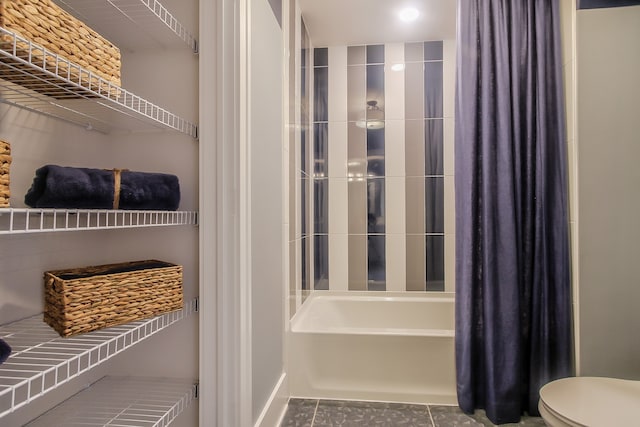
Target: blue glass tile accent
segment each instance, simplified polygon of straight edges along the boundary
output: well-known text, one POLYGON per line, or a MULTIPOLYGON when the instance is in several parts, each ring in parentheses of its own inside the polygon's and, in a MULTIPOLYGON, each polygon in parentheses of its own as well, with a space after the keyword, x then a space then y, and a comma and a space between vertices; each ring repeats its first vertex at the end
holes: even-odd
POLYGON ((444 177, 427 177, 425 180, 425 233, 444 233, 444 177))
POLYGON ((367 235, 368 267, 368 290, 373 291, 382 291, 386 290, 386 249, 385 247, 386 235, 367 235))
POLYGON ((425 150, 425 175, 443 175, 443 140, 444 136, 443 131, 443 119, 430 119, 425 121, 425 140, 424 144, 425 150))
POLYGON ((314 68, 314 121, 328 121, 328 67, 314 68))
POLYGON ((444 271, 445 267, 444 258, 444 236, 426 236, 426 291, 444 291, 444 271))
POLYGON ((424 62, 424 91, 425 89, 424 108, 425 118, 443 118, 443 62, 424 62))
POLYGON ((309 170, 308 167, 308 158, 307 154, 308 140, 308 125, 303 122, 301 126, 300 133, 301 131, 300 138, 300 144, 301 144, 300 148, 301 164, 300 168, 303 174, 307 174, 309 170))
MULTIPOLYGON (((307 53, 308 49, 304 48, 301 51, 301 99, 303 105, 306 99, 307 100, 308 96, 307 89, 307 82, 309 73, 308 70, 308 57, 307 53)), ((303 106, 300 107, 303 108, 303 106)))
POLYGON ((366 45, 366 64, 384 64, 384 45, 380 44, 381 45, 366 45))
POLYGON ((443 41, 428 41, 424 43, 424 61, 437 60, 443 60, 443 41))
POLYGON ((385 178, 369 178, 367 181, 367 230, 368 234, 381 234, 385 233, 385 178))
POLYGON ((314 177, 319 178, 328 177, 328 123, 324 122, 325 123, 318 123, 314 124, 314 177))
POLYGON ((307 215, 309 204, 308 193, 307 189, 308 183, 308 178, 304 175, 302 175, 301 180, 300 186, 301 198, 301 233, 302 237, 306 236, 308 231, 307 222, 307 215))
MULTIPOLYGON (((367 65, 366 70, 366 100, 368 105, 375 102, 375 106, 383 112, 384 110, 384 65, 367 65)), ((368 110, 367 118, 369 119, 373 113, 368 110)), ((366 104, 361 107, 365 108, 366 104)))
POLYGON ((314 290, 329 290, 329 269, 328 246, 328 235, 314 235, 314 290))
POLYGON ((314 179, 314 233, 328 233, 328 201, 329 179, 314 179))
POLYGON ((367 176, 372 177, 384 177, 385 173, 385 134, 384 129, 367 129, 367 176))
POLYGON ((314 51, 314 66, 317 67, 324 66, 328 66, 328 48, 324 47, 326 48, 315 48, 314 51))
POLYGON ((302 290, 309 290, 309 282, 308 277, 310 269, 309 267, 310 263, 309 256, 309 252, 307 249, 307 237, 303 237, 301 240, 301 286, 302 290))

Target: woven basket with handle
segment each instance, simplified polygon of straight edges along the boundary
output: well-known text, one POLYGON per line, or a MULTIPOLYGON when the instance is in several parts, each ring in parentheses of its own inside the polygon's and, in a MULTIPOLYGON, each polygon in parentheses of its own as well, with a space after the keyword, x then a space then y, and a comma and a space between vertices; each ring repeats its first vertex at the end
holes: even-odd
POLYGON ((44 272, 45 298, 44 321, 57 331, 61 336, 66 337, 158 315, 167 312, 178 310, 183 307, 182 266, 155 260, 145 260, 132 262, 44 272))
MULTIPOLYGON (((0 26, 45 49, 30 47, 28 42, 20 41, 16 44, 16 56, 36 64, 51 72, 95 91, 99 83, 97 76, 117 86, 121 85, 120 75, 121 57, 119 49, 92 29, 59 7, 50 0, 0 0, 0 26), (65 61, 55 61, 57 55, 83 68, 69 67, 65 61)), ((64 86, 45 73, 37 73, 31 68, 9 57, 0 56, 0 77, 56 98, 70 98, 69 93, 64 86), (31 78, 26 75, 16 71, 24 70, 31 78), (53 85, 44 85, 48 80, 53 85)), ((13 53, 13 39, 4 34, 0 39, 0 48, 13 53)), ((117 89, 105 89, 112 96, 117 96, 117 89)))

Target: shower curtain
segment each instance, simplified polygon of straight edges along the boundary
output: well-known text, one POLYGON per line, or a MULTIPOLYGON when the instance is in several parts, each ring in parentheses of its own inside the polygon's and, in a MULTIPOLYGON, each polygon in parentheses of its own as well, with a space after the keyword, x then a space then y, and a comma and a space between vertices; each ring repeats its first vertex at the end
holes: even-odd
POLYGON ((455 154, 456 192, 456 361, 458 401, 462 410, 468 413, 483 407, 493 423, 518 422, 522 413, 536 414, 540 387, 550 380, 572 375, 570 264, 569 256, 563 83, 559 27, 559 3, 555 0, 458 0, 458 57, 456 81, 455 154))

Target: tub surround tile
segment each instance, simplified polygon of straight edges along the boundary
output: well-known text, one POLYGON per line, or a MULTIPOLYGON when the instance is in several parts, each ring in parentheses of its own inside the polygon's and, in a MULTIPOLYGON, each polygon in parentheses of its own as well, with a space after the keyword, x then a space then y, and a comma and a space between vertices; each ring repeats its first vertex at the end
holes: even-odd
POLYGON ((365 50, 365 46, 348 46, 348 65, 356 65, 365 64, 365 56, 366 52, 365 50))
POLYGON ((346 178, 342 179, 337 179, 329 178, 328 195, 328 216, 329 218, 328 223, 329 235, 344 234, 348 234, 349 230, 348 223, 349 201, 349 195, 348 182, 346 178))
POLYGON ((426 291, 426 256, 425 252, 426 246, 426 237, 423 235, 414 235, 406 234, 406 291, 426 291))
POLYGON ((424 61, 435 61, 443 59, 443 41, 427 41, 423 43, 424 53, 424 61))
POLYGON ((422 119, 425 117, 424 112, 425 96, 423 63, 405 63, 405 120, 418 119, 422 119))
POLYGON ((424 58, 423 56, 424 50, 424 44, 419 42, 415 42, 411 43, 405 43, 405 58, 407 62, 423 62, 424 58))
POLYGON ((394 292, 406 292, 406 236, 403 234, 386 234, 386 259, 387 263, 386 268, 386 290, 394 292))
POLYGON ((347 178, 348 168, 348 125, 346 121, 334 122, 328 122, 328 134, 330 137, 328 140, 328 165, 327 170, 330 178, 347 178))
POLYGON ((406 231, 406 217, 403 209, 398 209, 399 205, 401 207, 406 205, 405 188, 405 181, 404 177, 387 177, 385 180, 385 223, 386 233, 391 234, 400 234, 404 235, 406 231))
POLYGON ((403 120, 391 120, 387 119, 385 123, 384 136, 384 145, 385 177, 404 177, 406 169, 405 138, 405 124, 403 120))
POLYGON ((454 176, 455 164, 455 154, 454 149, 455 127, 455 120, 452 118, 445 118, 444 120, 443 139, 444 137, 443 153, 444 175, 450 176, 454 176))
POLYGON ((453 118, 455 114, 455 98, 452 94, 454 93, 456 70, 456 58, 457 48, 455 39, 443 40, 443 84, 444 96, 443 103, 444 117, 449 118, 453 118))
POLYGON ((425 135, 424 120, 420 119, 421 120, 409 120, 405 121, 405 137, 404 141, 405 155, 405 168, 403 176, 412 177, 420 177, 425 176, 425 166, 424 162, 425 156, 425 135))
POLYGON ((368 289, 367 252, 367 235, 348 235, 348 290, 364 291, 368 289))
POLYGON ((366 70, 365 65, 355 65, 351 66, 348 66, 347 75, 347 84, 348 120, 354 122, 363 119, 366 106, 366 70))
POLYGON ((404 64, 404 45, 401 43, 385 44, 385 69, 384 76, 385 80, 384 85, 386 92, 389 96, 385 97, 385 120, 404 120, 405 113, 404 109, 405 105, 404 100, 405 85, 404 78, 404 69, 394 70, 393 67, 399 64, 404 64))
POLYGON ((328 121, 328 81, 329 71, 328 67, 314 67, 314 122, 323 122, 328 121))
POLYGON ((300 217, 300 227, 293 227, 303 240, 301 281, 305 290, 325 288, 328 279, 330 289, 420 291, 442 289, 447 255, 434 253, 446 250, 445 236, 453 235, 454 229, 448 210, 452 209, 454 123, 443 93, 453 94, 455 44, 448 41, 428 41, 413 43, 391 43, 375 45, 318 47, 305 53, 299 86, 301 107, 293 110, 295 114, 305 115, 306 121, 301 119, 300 142, 292 147, 299 152, 291 155, 300 165, 293 170, 302 176, 292 184, 300 217), (384 117, 384 128, 362 128, 362 121, 373 114, 366 104, 371 101, 376 102, 384 117), (391 248, 400 248, 408 260, 397 265, 388 266, 398 258, 391 248), (388 285, 387 281, 403 279, 407 282, 388 285), (402 63, 405 67, 391 67, 402 63), (338 247, 339 253, 331 254, 338 247))
POLYGON ((329 48, 328 53, 329 72, 328 76, 329 116, 329 122, 341 121, 346 123, 347 119, 347 99, 346 95, 348 90, 347 85, 347 46, 334 46, 329 48))
POLYGON ((349 263, 348 258, 343 254, 348 254, 349 240, 349 236, 346 234, 333 234, 329 233, 329 264, 331 267, 329 270, 329 279, 331 290, 340 291, 348 291, 349 273, 349 263))

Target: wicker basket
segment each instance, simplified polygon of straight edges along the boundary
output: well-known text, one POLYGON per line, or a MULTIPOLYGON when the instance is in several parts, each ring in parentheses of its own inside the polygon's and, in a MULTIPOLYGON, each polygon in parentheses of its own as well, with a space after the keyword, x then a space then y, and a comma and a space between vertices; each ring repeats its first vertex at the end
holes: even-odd
POLYGON ((153 316, 180 309, 183 305, 182 282, 182 266, 155 260, 146 260, 133 262, 45 272, 44 276, 45 292, 45 302, 44 321, 57 331, 61 336, 66 337, 153 316))
MULTIPOLYGON (((32 48, 26 43, 18 41, 16 56, 27 60, 31 51, 31 62, 36 63, 51 72, 95 91, 99 85, 96 75, 118 86, 121 86, 120 78, 121 56, 118 48, 80 21, 61 9, 50 0, 0 0, 0 26, 25 38, 54 54, 46 54, 42 49, 32 48), (83 68, 84 72, 75 67, 68 67, 66 62, 56 61, 55 54, 83 68)), ((60 87, 60 83, 45 73, 35 73, 33 69, 11 58, 2 56, 0 62, 5 65, 0 70, 0 77, 45 94, 58 98, 69 98, 68 88, 60 87), (29 78, 15 70, 22 70, 33 76, 29 78), (43 81, 56 82, 52 85, 43 85, 43 81)), ((13 39, 7 35, 0 37, 0 48, 13 52, 13 39)), ((119 94, 115 88, 111 90, 103 87, 102 91, 115 97, 119 94)), ((88 96, 80 91, 79 96, 88 96)))
POLYGON ((10 145, 7 141, 0 140, 0 207, 9 207, 10 205, 9 201, 10 197, 10 172, 11 156, 10 145))

